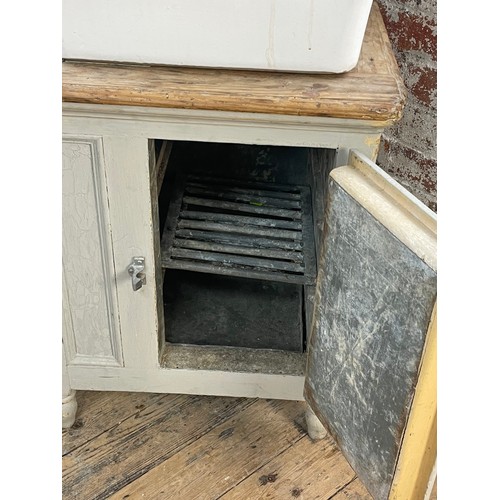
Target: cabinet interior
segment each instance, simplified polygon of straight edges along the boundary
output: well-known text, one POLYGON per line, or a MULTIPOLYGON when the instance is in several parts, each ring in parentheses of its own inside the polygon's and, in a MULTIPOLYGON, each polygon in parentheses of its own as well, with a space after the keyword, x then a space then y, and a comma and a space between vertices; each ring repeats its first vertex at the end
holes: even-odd
POLYGON ((270 373, 303 374, 319 255, 328 174, 334 166, 335 150, 292 147, 154 140, 151 148, 153 217, 161 264, 158 283, 160 330, 160 362, 163 367, 270 373))

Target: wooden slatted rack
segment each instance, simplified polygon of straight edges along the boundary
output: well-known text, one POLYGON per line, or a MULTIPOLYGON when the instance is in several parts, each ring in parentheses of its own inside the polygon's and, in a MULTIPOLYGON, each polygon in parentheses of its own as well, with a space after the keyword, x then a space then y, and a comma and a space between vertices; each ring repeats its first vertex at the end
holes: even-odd
POLYGON ((314 284, 316 275, 310 188, 306 186, 298 186, 240 181, 227 179, 192 175, 181 179, 177 184, 169 209, 162 240, 162 267, 169 268, 293 283, 314 284))

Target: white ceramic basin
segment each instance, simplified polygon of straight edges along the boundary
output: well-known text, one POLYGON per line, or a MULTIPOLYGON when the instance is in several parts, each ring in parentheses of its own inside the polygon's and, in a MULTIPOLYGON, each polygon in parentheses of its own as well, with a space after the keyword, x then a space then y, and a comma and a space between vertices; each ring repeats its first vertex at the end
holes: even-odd
POLYGON ((345 72, 356 66, 371 6, 373 0, 63 0, 63 58, 195 66, 314 72, 345 72))

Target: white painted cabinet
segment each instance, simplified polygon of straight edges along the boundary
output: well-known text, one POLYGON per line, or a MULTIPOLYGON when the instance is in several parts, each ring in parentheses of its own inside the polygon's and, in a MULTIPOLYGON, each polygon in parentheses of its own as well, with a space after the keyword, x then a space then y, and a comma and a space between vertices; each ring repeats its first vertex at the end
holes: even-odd
POLYGON ((108 189, 106 177, 102 137, 68 137, 63 140, 62 152, 63 158, 62 184, 63 192, 63 284, 64 342, 66 349, 66 363, 73 366, 85 365, 92 366, 123 366, 123 360, 118 309, 115 264, 113 249, 112 234, 109 217, 108 189))
MULTIPOLYGON (((295 399, 303 399, 305 355, 297 353, 289 355, 283 361, 280 354, 256 355, 256 368, 239 370, 237 358, 230 361, 235 369, 220 368, 223 364, 205 362, 200 352, 201 366, 194 368, 189 362, 179 365, 175 358, 179 353, 166 344, 163 322, 162 276, 158 220, 157 194, 153 138, 174 141, 197 141, 285 146, 308 146, 322 148, 327 154, 329 168, 346 156, 349 147, 356 146, 372 156, 376 150, 376 130, 347 131, 333 119, 326 135, 322 121, 313 127, 307 119, 272 116, 253 124, 244 113, 200 112, 183 113, 177 110, 67 104, 64 111, 63 168, 64 292, 65 302, 64 343, 69 384, 72 389, 147 391, 295 399), (144 257, 146 285, 134 292, 128 269, 134 257, 144 257), (308 137, 303 137, 304 126, 308 127, 308 137), (269 369, 276 364, 285 368, 269 369)), ((227 352, 220 352, 220 359, 227 359, 227 352)))
MULTIPOLYGON (((190 131, 179 136, 175 118, 166 113, 155 131, 148 130, 147 115, 133 121, 122 113, 111 121, 100 108, 68 106, 63 144, 63 201, 64 373, 63 404, 66 426, 71 424, 75 390, 119 390, 293 399, 302 400, 305 382, 307 400, 328 430, 336 437, 353 467, 376 498, 388 498, 411 407, 407 405, 418 379, 435 299, 435 216, 360 153, 351 152, 346 166, 338 168, 338 158, 343 158, 342 133, 332 135, 329 144, 315 142, 313 157, 323 158, 322 172, 326 173, 324 226, 318 261, 317 294, 310 296, 312 314, 306 315, 307 348, 304 354, 225 348, 174 345, 167 343, 163 315, 161 258, 154 144, 152 137, 164 139, 213 139, 214 131, 194 119, 190 131), (128 269, 134 257, 144 257, 145 284, 135 291, 128 269)), ((275 145, 289 144, 301 137, 288 123, 286 133, 276 132, 276 121, 256 128, 243 126, 233 139, 252 144, 260 134, 275 145)), ((365 144, 363 131, 356 131, 350 141, 365 144)), ((372 156, 376 151, 365 146, 364 151, 372 156)))
POLYGON ((156 291, 154 286, 145 287, 140 293, 133 293, 128 268, 134 256, 142 256, 150 266, 154 261, 148 165, 148 141, 143 139, 125 138, 80 133, 75 135, 65 135, 63 140, 63 273, 64 341, 68 370, 117 369, 137 367, 141 369, 156 367, 158 363, 157 337, 156 291))
POLYGON ((70 426, 75 410, 75 390, 139 391, 301 400, 305 398, 321 422, 338 441, 346 457, 375 498, 422 498, 435 460, 436 399, 435 394, 435 216, 374 164, 383 129, 400 118, 405 95, 380 15, 375 8, 357 69, 341 77, 282 75, 72 63, 64 65, 63 158, 63 423, 70 426), (304 286, 304 313, 307 336, 304 353, 217 346, 175 345, 167 340, 164 312, 163 279, 155 141, 182 142, 308 148, 317 254, 317 288, 304 286), (145 283, 135 290, 129 268, 135 257, 143 259, 145 283))

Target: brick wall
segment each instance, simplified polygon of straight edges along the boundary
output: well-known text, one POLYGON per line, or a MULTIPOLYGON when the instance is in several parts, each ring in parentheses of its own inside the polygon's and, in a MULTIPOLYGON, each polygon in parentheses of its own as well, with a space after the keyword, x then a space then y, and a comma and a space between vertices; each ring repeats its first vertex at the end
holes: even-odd
POLYGON ((437 51, 436 0, 377 0, 382 12, 386 26, 408 93, 407 103, 401 121, 384 132, 378 159, 378 164, 433 210, 437 210, 436 191, 436 92, 437 72, 436 67, 437 51))

